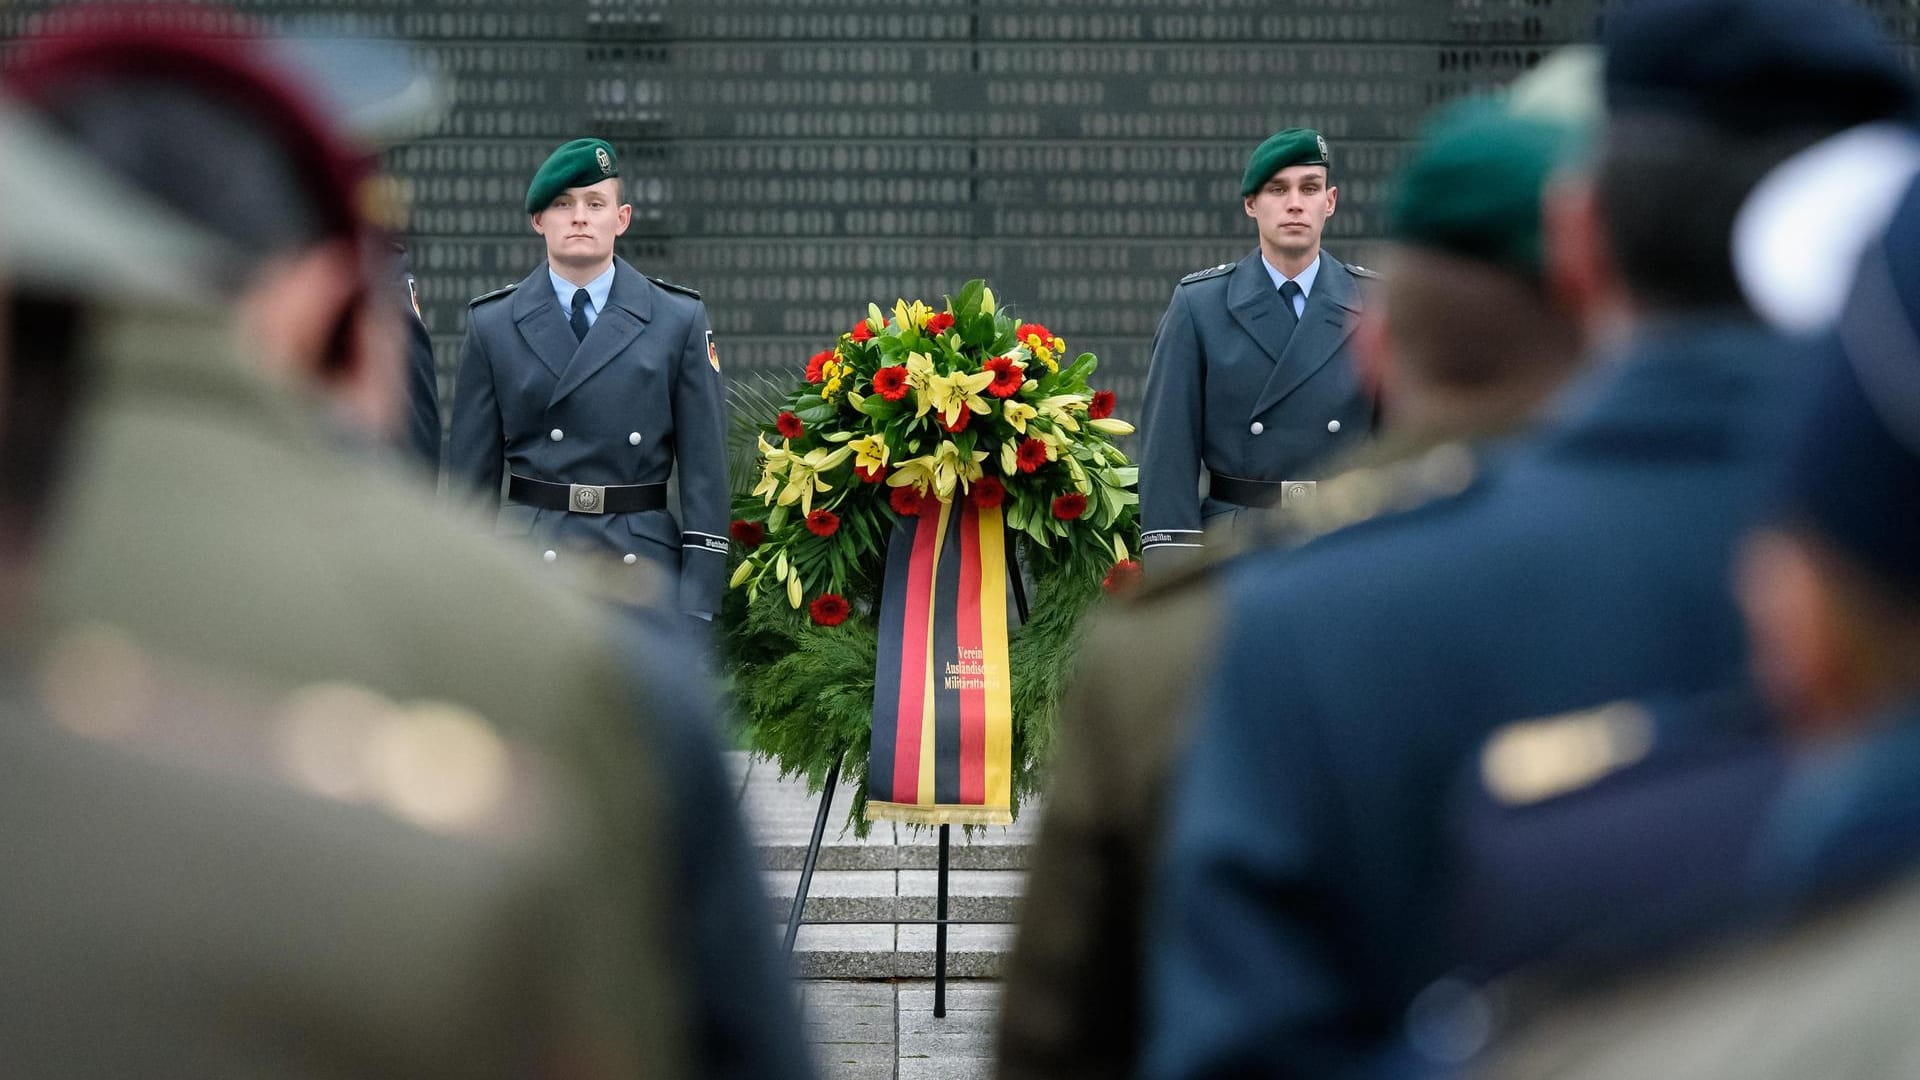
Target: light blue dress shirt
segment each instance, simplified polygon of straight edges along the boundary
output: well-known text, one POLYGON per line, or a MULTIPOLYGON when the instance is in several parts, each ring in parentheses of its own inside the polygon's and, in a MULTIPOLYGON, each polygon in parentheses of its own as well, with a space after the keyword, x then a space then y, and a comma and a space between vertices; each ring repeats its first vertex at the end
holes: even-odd
MULTIPOLYGON (((605 271, 584 286, 589 296, 589 303, 586 309, 586 317, 590 328, 597 320, 598 315, 607 304, 614 275, 614 266, 610 263, 605 271)), ((562 277, 549 266, 549 275, 562 311, 570 317, 574 293, 583 286, 578 286, 562 277)))
MULTIPOLYGON (((1300 294, 1292 300, 1295 314, 1297 318, 1303 315, 1305 303, 1316 279, 1321 262, 1321 258, 1317 253, 1315 259, 1296 277, 1292 279, 1300 288, 1300 294)), ((1264 258, 1263 253, 1262 263, 1273 282, 1277 291, 1281 284, 1289 279, 1264 258)))

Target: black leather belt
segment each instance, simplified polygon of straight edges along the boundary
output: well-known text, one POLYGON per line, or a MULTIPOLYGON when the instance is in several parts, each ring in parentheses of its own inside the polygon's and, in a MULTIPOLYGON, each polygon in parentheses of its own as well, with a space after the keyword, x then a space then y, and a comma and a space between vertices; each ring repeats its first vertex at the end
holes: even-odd
POLYGON ((1248 507, 1269 507, 1311 495, 1315 488, 1315 482, 1294 480, 1268 481, 1233 477, 1215 473, 1209 477, 1209 498, 1248 507))
POLYGON ((666 483, 609 486, 554 483, 512 474, 509 481, 508 496, 513 502, 538 508, 591 514, 626 513, 665 509, 666 503, 666 483))

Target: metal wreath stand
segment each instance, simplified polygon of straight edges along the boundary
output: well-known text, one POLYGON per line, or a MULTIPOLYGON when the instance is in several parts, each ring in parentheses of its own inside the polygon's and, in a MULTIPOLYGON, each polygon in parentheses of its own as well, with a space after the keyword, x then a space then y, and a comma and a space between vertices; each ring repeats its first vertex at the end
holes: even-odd
MULTIPOLYGON (((804 860, 798 887, 787 922, 782 953, 790 959, 800 925, 870 925, 877 921, 869 919, 804 919, 803 912, 823 843, 825 829, 845 752, 844 748, 836 757, 826 776, 810 841, 804 860)), ((893 925, 935 925, 935 990, 933 1014, 936 1019, 946 1017, 946 986, 947 932, 950 925, 1001 925, 1003 920, 953 919, 948 918, 949 886, 950 825, 942 824, 938 827, 938 852, 935 918, 878 920, 893 925)), ((1016 560, 1014 572, 1009 575, 1017 616, 1022 626, 1030 619, 1023 577, 1016 560)))

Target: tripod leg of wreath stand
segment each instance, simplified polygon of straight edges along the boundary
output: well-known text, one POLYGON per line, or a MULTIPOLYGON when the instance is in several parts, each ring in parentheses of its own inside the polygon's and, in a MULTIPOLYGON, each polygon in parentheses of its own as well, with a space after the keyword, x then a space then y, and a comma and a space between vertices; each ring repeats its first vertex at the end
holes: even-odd
POLYGON ((946 967, 948 934, 949 858, 950 825, 942 824, 939 828, 939 843, 936 908, 936 938, 934 1018, 944 1018, 946 1014, 946 967))
POLYGON ((786 928, 783 953, 790 958, 802 919, 803 909, 809 894, 811 879, 817 866, 827 819, 834 796, 844 752, 835 758, 827 774, 809 846, 806 853, 800 878, 786 928))

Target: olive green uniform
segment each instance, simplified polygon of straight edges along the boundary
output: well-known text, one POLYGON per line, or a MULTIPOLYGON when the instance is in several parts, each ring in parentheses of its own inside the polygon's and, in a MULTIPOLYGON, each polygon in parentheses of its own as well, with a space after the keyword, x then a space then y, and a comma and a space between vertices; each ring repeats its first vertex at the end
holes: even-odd
MULTIPOLYGON (((435 517, 429 495, 335 453, 307 408, 239 368, 225 324, 199 316, 147 314, 103 318, 89 344, 100 383, 76 430, 67 501, 47 539, 43 606, 57 625, 105 623, 190 662, 286 684, 352 683, 404 708, 427 702, 462 710, 551 760, 596 827, 584 837, 590 864, 620 918, 600 928, 603 957, 628 983, 630 1035, 646 1056, 647 1076, 681 1076, 683 1013, 673 985, 684 957, 671 956, 663 855, 653 835, 662 784, 644 750, 634 696, 598 617, 524 575, 490 545, 435 517)), ((211 954, 206 973, 182 972, 183 985, 224 976, 216 969, 253 958, 211 954)), ((292 906, 271 916, 291 926, 304 918, 297 891, 274 894, 292 906)), ((312 894, 317 909, 333 894, 312 894)))

